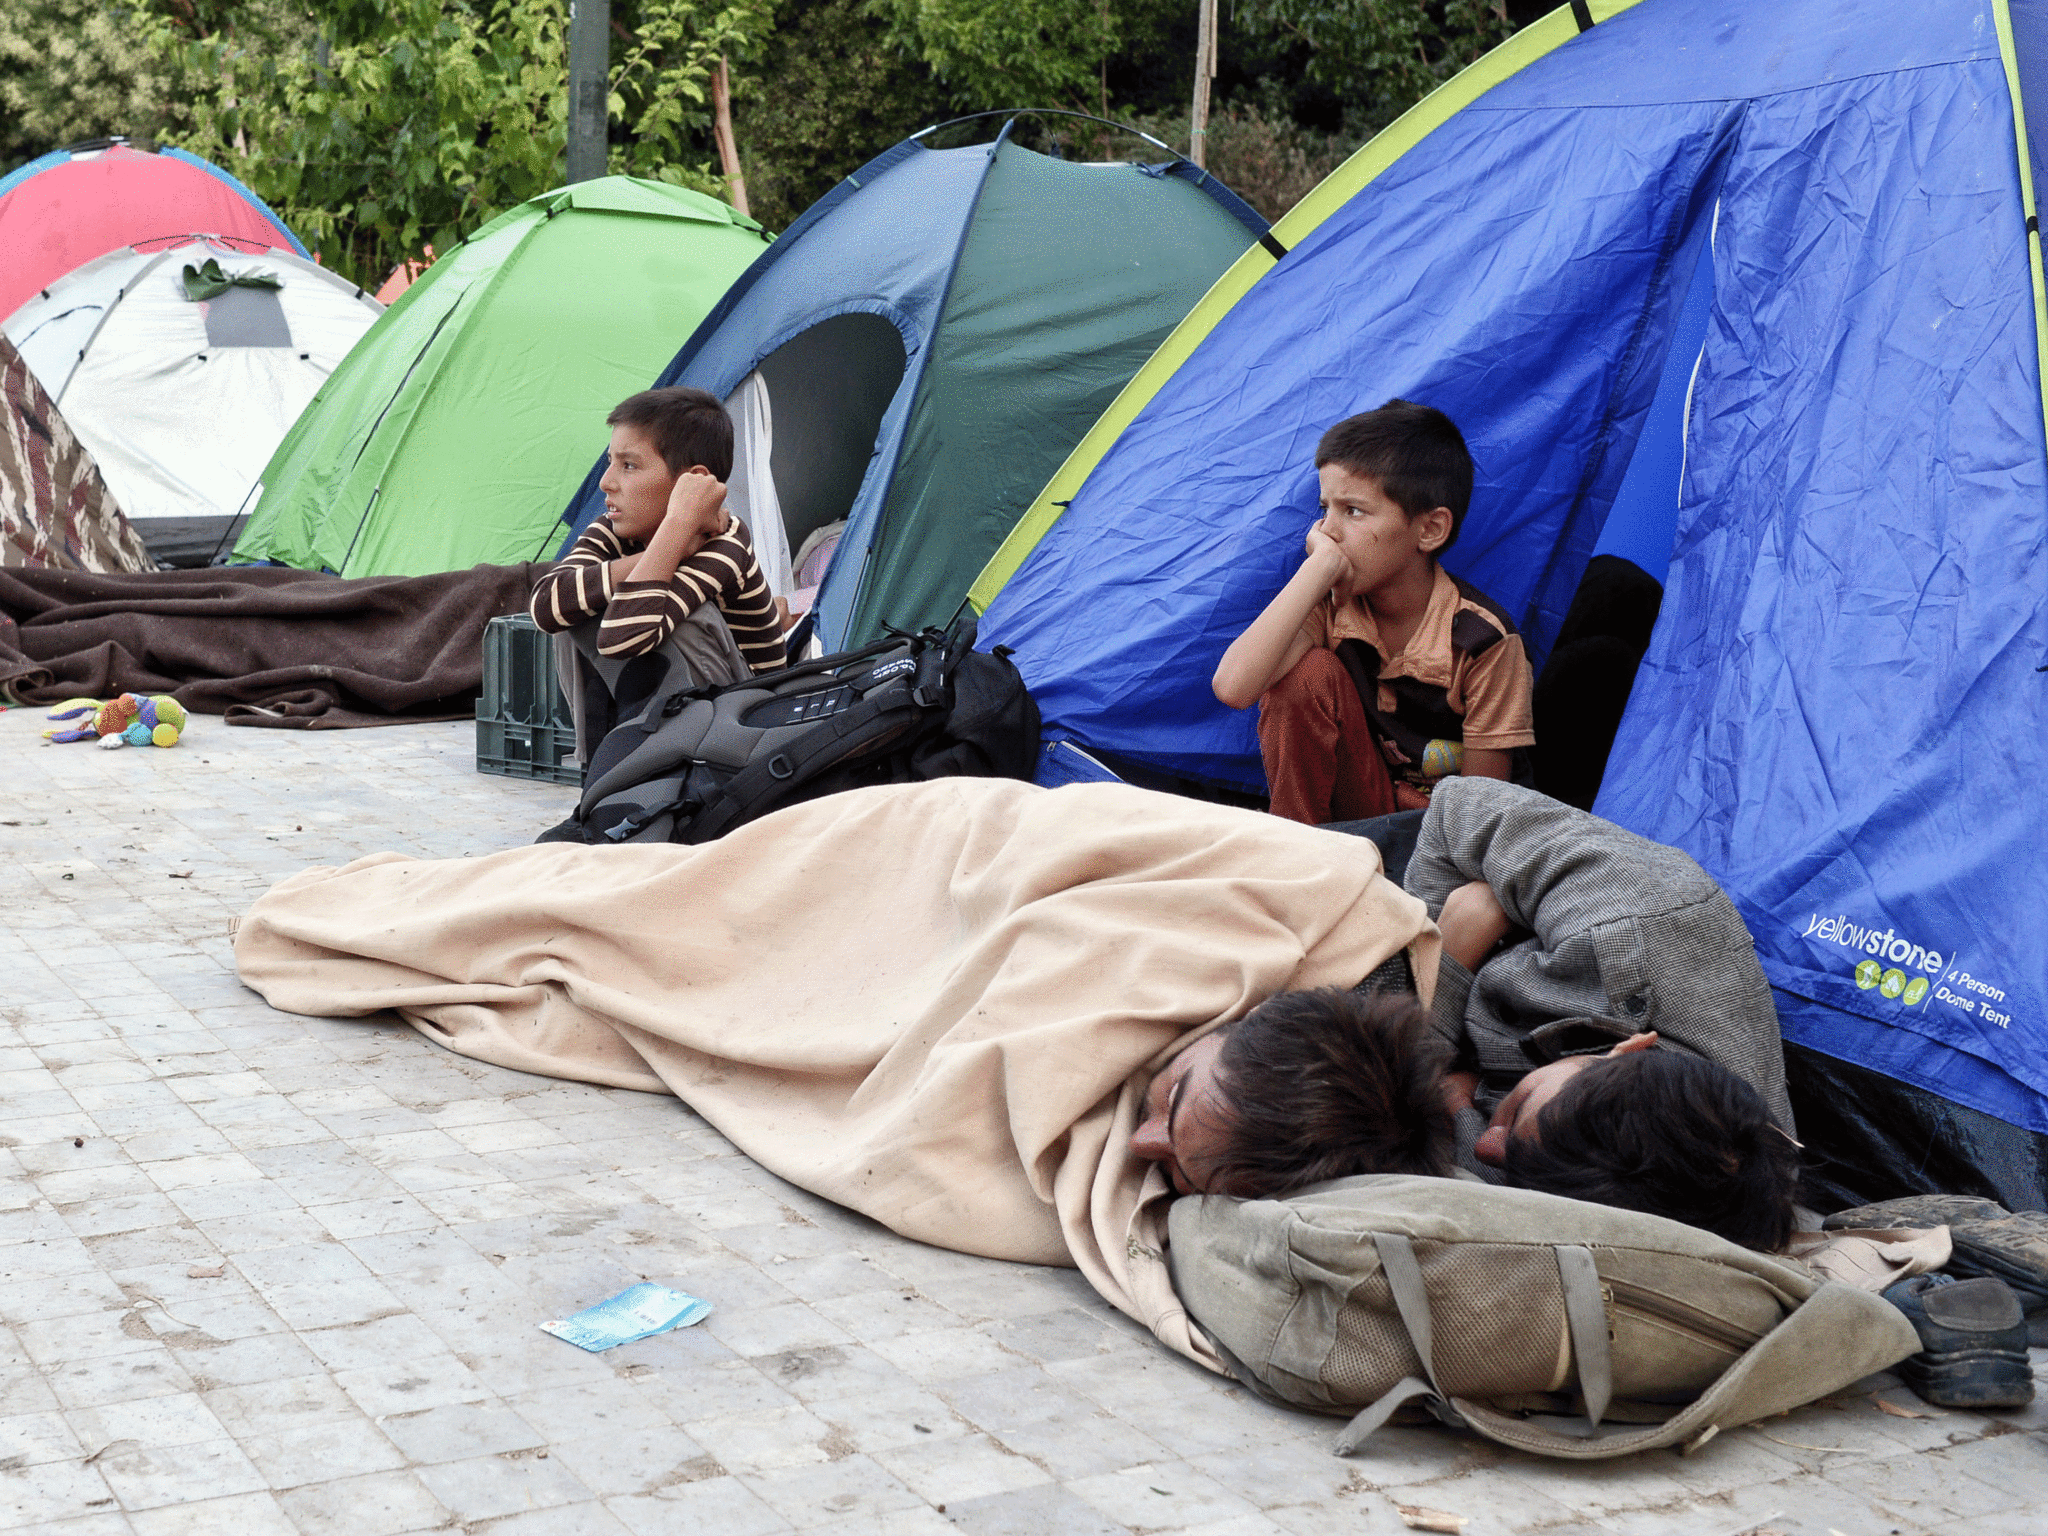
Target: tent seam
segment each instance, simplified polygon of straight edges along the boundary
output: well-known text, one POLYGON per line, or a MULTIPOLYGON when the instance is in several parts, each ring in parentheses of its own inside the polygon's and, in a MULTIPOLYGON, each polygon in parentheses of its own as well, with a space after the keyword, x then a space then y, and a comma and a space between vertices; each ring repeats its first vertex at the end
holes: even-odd
MULTIPOLYGON (((852 574, 845 629, 830 643, 843 646, 864 617, 863 602, 873 553, 883 541, 894 478, 924 396, 924 383, 943 331, 966 246, 1004 145, 1009 143, 1015 117, 1007 121, 987 152, 984 170, 962 220, 941 293, 912 378, 908 356, 903 384, 909 386, 910 394, 904 418, 881 482, 883 489, 866 532, 866 543, 857 550, 858 566, 852 574)), ((820 627, 827 617, 826 605, 841 558, 836 552, 813 603, 820 627)), ((879 460, 873 457, 849 515, 847 533, 853 533, 853 520, 870 477, 875 475, 879 460)), ((843 538, 840 553, 847 548, 843 538)))
MULTIPOLYGON (((172 253, 168 248, 149 257, 148 263, 118 289, 112 301, 106 305, 94 327, 80 347, 78 358, 74 360, 66 376, 63 388, 51 396, 53 405, 61 410, 64 395, 77 375, 78 365, 92 350, 99 335, 131 291, 172 253)), ((148 256, 131 245, 123 248, 139 256, 148 256)))
POLYGON ((1993 0, 2001 62, 2007 83, 2012 115, 2036 326, 2037 381, 2042 396, 2044 443, 2048 443, 2048 283, 2044 283, 2042 247, 2022 93, 2008 0, 1993 0))

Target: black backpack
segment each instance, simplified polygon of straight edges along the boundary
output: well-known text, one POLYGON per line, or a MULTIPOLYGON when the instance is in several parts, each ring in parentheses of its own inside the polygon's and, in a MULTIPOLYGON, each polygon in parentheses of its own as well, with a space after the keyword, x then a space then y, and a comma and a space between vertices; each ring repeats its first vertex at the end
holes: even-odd
POLYGON ((586 769, 584 792, 574 816, 541 840, 704 843, 776 809, 846 789, 962 775, 1032 778, 1039 747, 1040 715, 1006 649, 974 651, 975 621, 966 616, 947 631, 929 628, 723 686, 685 689, 651 700, 603 737, 586 769))

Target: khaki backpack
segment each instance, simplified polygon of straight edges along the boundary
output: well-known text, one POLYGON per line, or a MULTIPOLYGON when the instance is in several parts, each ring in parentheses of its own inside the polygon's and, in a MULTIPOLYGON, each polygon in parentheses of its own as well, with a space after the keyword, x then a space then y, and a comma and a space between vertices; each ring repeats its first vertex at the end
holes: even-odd
POLYGON ((1696 1450, 1721 1430, 1802 1405, 1913 1354, 1921 1347, 1911 1322, 1881 1297, 1822 1279, 1796 1262, 1751 1252, 1706 1232, 1670 1220, 1529 1191, 1424 1177, 1373 1176, 1331 1181, 1277 1201, 1194 1196, 1174 1202, 1169 1217, 1171 1275, 1179 1298, 1245 1384, 1279 1402, 1354 1417, 1335 1447, 1345 1455, 1404 1406, 1527 1451, 1587 1461, 1670 1444, 1696 1450))

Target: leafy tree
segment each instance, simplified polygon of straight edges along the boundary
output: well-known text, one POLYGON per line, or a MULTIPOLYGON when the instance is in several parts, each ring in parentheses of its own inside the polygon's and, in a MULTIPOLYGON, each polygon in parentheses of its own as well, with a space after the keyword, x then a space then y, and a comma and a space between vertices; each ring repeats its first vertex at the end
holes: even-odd
MULTIPOLYGON (((185 67, 211 84, 193 102, 186 146, 232 169, 273 205, 329 264, 368 284, 427 244, 445 248, 510 206, 561 183, 567 127, 567 13, 560 0, 317 0, 307 15, 320 35, 308 46, 283 50, 254 46, 235 32, 215 31, 186 46, 185 67)), ((611 168, 717 192, 723 188, 707 156, 709 78, 720 54, 744 49, 767 24, 767 0, 643 0, 614 6, 611 168)))
POLYGON ((967 111, 1011 106, 1055 106, 1097 111, 1106 104, 1105 67, 1119 45, 1122 29, 1114 0, 949 0, 872 0, 870 10, 887 22, 886 42, 924 61, 967 111))
POLYGON ((63 144, 114 134, 150 140, 175 117, 176 71, 152 46, 153 27, 136 27, 133 13, 113 10, 95 0, 0 0, 0 174, 63 144))
POLYGON ((782 0, 773 34, 748 78, 737 87, 736 126, 754 216, 771 229, 782 229, 858 165, 915 131, 953 115, 952 97, 927 64, 888 42, 886 24, 866 12, 866 0, 782 0))
POLYGON ((195 0, 0 0, 0 174, 63 144, 119 135, 141 142, 162 139, 190 126, 192 99, 213 87, 211 76, 194 73, 182 45, 201 35, 232 30, 246 45, 280 52, 312 45, 314 21, 296 0, 255 0, 251 3, 195 0))
POLYGON ((654 177, 716 193, 725 190, 722 178, 702 156, 712 132, 711 81, 723 57, 742 62, 755 52, 773 25, 772 0, 739 0, 715 10, 694 0, 640 0, 631 42, 614 54, 610 115, 629 127, 626 136, 611 147, 610 168, 616 172, 654 177))
POLYGON ((378 31, 365 31, 348 7, 314 19, 334 25, 341 42, 323 35, 313 46, 274 52, 233 31, 212 33, 187 47, 186 64, 214 85, 194 102, 186 147, 232 170, 275 207, 326 262, 362 282, 376 283, 387 266, 428 244, 450 244, 493 214, 555 183, 566 134, 565 12, 546 0, 493 0, 487 5, 397 0, 378 31))
POLYGON ((1308 78, 1335 91, 1346 105, 1346 126, 1360 139, 1378 129, 1516 30, 1506 0, 1243 0, 1243 19, 1297 38, 1312 49, 1305 68, 1308 78))

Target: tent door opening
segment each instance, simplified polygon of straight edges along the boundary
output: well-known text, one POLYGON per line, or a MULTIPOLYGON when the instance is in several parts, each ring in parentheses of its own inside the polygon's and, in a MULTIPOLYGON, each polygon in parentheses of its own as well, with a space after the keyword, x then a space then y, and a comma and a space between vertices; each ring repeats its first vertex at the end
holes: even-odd
POLYGON ((772 403, 774 426, 770 468, 789 549, 794 553, 817 529, 846 518, 867 474, 882 419, 903 377, 907 360, 901 335, 891 321, 871 313, 849 313, 831 317, 791 338, 758 365, 772 403))

